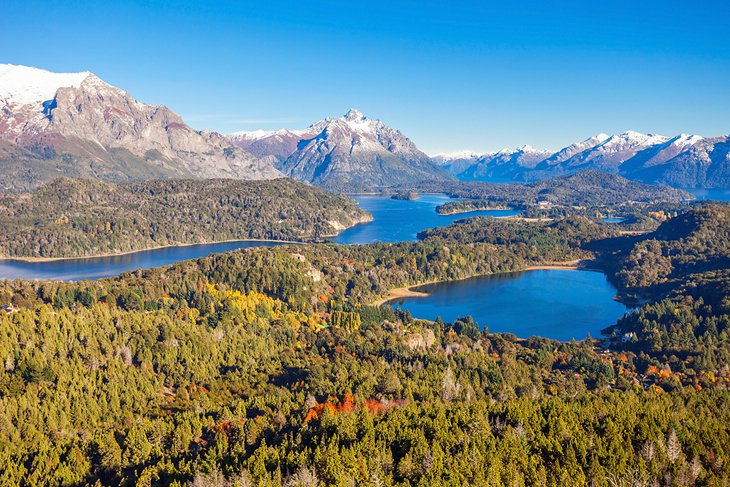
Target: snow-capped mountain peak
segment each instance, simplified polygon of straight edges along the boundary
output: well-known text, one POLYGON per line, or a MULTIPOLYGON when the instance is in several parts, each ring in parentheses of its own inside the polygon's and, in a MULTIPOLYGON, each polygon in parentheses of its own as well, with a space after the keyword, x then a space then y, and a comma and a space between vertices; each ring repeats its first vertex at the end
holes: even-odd
POLYGON ((552 154, 551 150, 543 149, 537 149, 532 146, 526 143, 525 145, 518 147, 515 152, 518 152, 526 154, 542 154, 546 156, 552 154))
POLYGON ((365 119, 366 118, 363 113, 358 110, 354 108, 352 108, 344 115, 344 119, 348 121, 360 121, 365 119))
POLYGON ((671 139, 671 143, 680 147, 685 147, 693 145, 698 142, 704 139, 704 137, 698 135, 690 134, 685 134, 683 133, 671 139))
POLYGON ((232 139, 251 141, 251 142, 271 137, 282 136, 298 136, 304 133, 306 130, 291 130, 282 128, 277 130, 267 130, 259 129, 251 131, 238 131, 227 134, 228 137, 232 139))
MULTIPOLYGON (((333 121, 335 126, 340 125, 336 122, 340 121, 344 122, 351 131, 363 135, 368 135, 373 136, 384 124, 380 121, 367 118, 363 113, 356 109, 352 108, 342 117, 333 121)), ((312 127, 315 127, 319 124, 316 124, 312 127)))
POLYGON ((663 143, 667 142, 669 138, 660 135, 652 134, 644 134, 634 131, 629 130, 621 133, 610 136, 597 146, 598 152, 621 152, 663 143))
POLYGON ((78 88, 85 80, 94 75, 87 71, 72 73, 56 73, 37 68, 31 67, 7 64, 0 64, 0 105, 7 105, 20 106, 34 104, 42 105, 43 103, 53 99, 59 88, 68 87, 78 88))
POLYGON ((532 146, 527 144, 521 146, 514 149, 504 148, 496 152, 489 152, 483 155, 485 156, 504 155, 524 154, 531 155, 539 154, 543 154, 546 156, 552 154, 552 152, 548 150, 544 149, 537 149, 532 146))
POLYGON ((249 139, 254 140, 259 139, 273 135, 277 132, 260 129, 252 131, 247 131, 243 130, 234 132, 228 134, 229 137, 240 137, 249 139))
MULTIPOLYGON (((112 86, 88 71, 76 73, 55 73, 32 67, 1 64, 0 69, 0 141, 10 144, 12 152, 28 148, 41 149, 52 156, 37 162, 42 172, 32 175, 32 180, 23 184, 34 184, 56 174, 92 176, 110 180, 120 180, 171 177, 231 177, 244 179, 282 176, 269 162, 258 160, 216 132, 196 131, 186 125, 181 117, 163 105, 148 105, 138 101, 124 90, 112 86), (89 161, 93 161, 94 169, 89 170, 89 161)), ((13 160, 11 166, 0 171, 0 187, 15 176, 28 174, 28 167, 13 160)))
POLYGON ((277 167, 289 176, 335 190, 360 191, 402 183, 431 180, 449 180, 449 174, 438 166, 409 139, 399 131, 390 127, 380 120, 368 118, 359 110, 352 108, 340 117, 323 119, 300 131, 289 131, 285 134, 258 132, 229 134, 230 140, 235 144, 262 158, 273 160, 277 167), (258 135, 259 140, 251 140, 258 135))
MULTIPOLYGON (((695 185, 693 178, 703 178, 708 162, 722 159, 727 152, 728 137, 708 139, 698 135, 682 134, 670 138, 662 135, 641 133, 630 130, 611 135, 599 133, 580 142, 574 143, 554 153, 546 150, 537 150, 526 144, 516 149, 504 149, 495 153, 488 153, 475 158, 451 157, 442 154, 434 156, 433 160, 459 178, 465 180, 529 180, 576 172, 588 169, 595 169, 629 175, 635 173, 647 178, 659 174, 668 181, 688 181, 695 185), (695 174, 684 168, 701 160, 699 168, 695 174)), ((715 180, 721 181, 724 173, 718 172, 715 180)))

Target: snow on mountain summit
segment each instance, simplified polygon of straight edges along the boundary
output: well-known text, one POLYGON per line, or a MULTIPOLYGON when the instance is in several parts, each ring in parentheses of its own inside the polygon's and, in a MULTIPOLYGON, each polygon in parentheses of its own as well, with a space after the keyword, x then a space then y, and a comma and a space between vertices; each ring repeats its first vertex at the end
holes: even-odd
POLYGON ((358 110, 354 108, 351 108, 344 116, 345 120, 350 121, 358 121, 362 120, 366 118, 363 113, 358 110))
POLYGON ((272 132, 238 132, 227 135, 233 143, 259 157, 274 161, 275 166, 288 176, 336 191, 369 191, 375 188, 419 181, 450 180, 450 175, 446 171, 434 164, 426 154, 420 151, 412 141, 399 131, 389 126, 381 120, 367 117, 359 110, 352 108, 342 116, 323 119, 302 130, 292 130, 272 132))
POLYGON ((367 118, 363 113, 356 109, 351 108, 346 114, 338 118, 326 118, 315 123, 304 129, 290 129, 284 128, 276 130, 265 130, 261 129, 253 130, 244 130, 228 133, 227 135, 233 142, 242 147, 246 147, 260 141, 268 139, 281 141, 290 138, 298 138, 303 139, 309 137, 314 137, 330 126, 339 124, 342 127, 346 127, 350 130, 356 133, 368 134, 373 132, 379 124, 382 125, 380 121, 367 118))
POLYGON ((574 173, 585 170, 599 170, 615 173, 649 182, 659 182, 686 186, 712 184, 721 186, 728 185, 725 167, 730 159, 726 156, 730 142, 727 137, 706 138, 698 135, 682 134, 672 137, 655 134, 646 134, 630 130, 611 135, 600 133, 580 142, 574 143, 552 154, 525 146, 512 150, 507 149, 475 158, 449 158, 447 154, 434 156, 434 161, 449 170, 451 174, 462 180, 513 180, 526 181, 574 173))
POLYGON ((683 133, 671 139, 672 144, 682 147, 690 146, 704 139, 702 136, 690 134, 685 134, 683 133))
POLYGON ((484 152, 479 152, 472 150, 462 150, 451 152, 446 152, 431 154, 430 157, 435 160, 440 161, 447 161, 461 159, 472 159, 481 156, 484 152))
POLYGON ((643 147, 663 143, 669 140, 668 138, 660 135, 652 134, 644 134, 630 130, 619 134, 614 135, 605 140, 601 145, 601 147, 613 150, 624 150, 635 147, 643 147))
POLYGON ((232 139, 247 141, 255 141, 274 136, 301 135, 305 130, 292 130, 286 129, 270 130, 256 129, 258 130, 248 131, 245 130, 228 133, 227 136, 232 139))
POLYGON ((53 99, 58 89, 64 87, 71 87, 78 88, 92 73, 86 71, 74 73, 54 73, 38 68, 7 64, 0 64, 0 104, 20 106, 32 104, 41 104, 46 101, 53 99))

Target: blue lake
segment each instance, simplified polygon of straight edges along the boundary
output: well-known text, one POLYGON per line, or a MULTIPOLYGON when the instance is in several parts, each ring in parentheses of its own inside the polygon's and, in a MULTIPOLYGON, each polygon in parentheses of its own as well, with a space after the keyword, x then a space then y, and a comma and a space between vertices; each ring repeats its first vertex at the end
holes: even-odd
POLYGON ((726 201, 730 201, 730 188, 714 188, 708 189, 686 188, 682 188, 694 195, 698 199, 704 199, 726 201))
POLYGON ((354 196, 360 207, 374 215, 374 221, 353 227, 343 232, 334 240, 338 243, 349 244, 361 244, 379 242, 415 241, 419 232, 426 229, 448 225, 455 221, 474 216, 486 216, 499 217, 514 216, 518 214, 518 210, 489 210, 450 215, 440 215, 435 211, 436 207, 453 200, 442 194, 428 194, 419 196, 418 200, 396 200, 387 196, 373 195, 360 195, 354 196))
POLYGON ((220 243, 173 247, 169 247, 114 256, 35 262, 30 262, 7 260, 0 260, 0 278, 9 279, 47 279, 71 281, 90 279, 96 279, 114 276, 126 271, 164 266, 180 261, 202 257, 217 253, 243 248, 280 245, 281 243, 257 241, 237 241, 220 243))
MULTIPOLYGON (((239 241, 164 248, 138 252, 117 256, 35 262, 0 260, 0 279, 47 279, 71 281, 109 277, 126 271, 164 266, 180 261, 243 248, 278 245, 277 243, 257 241, 239 241)), ((422 195, 415 201, 395 200, 387 196, 358 195, 354 197, 361 207, 373 214, 374 221, 348 229, 335 239, 338 243, 359 244, 377 242, 415 241, 418 232, 424 229, 447 225, 456 220, 476 215, 505 216, 516 215, 518 211, 506 210, 480 211, 457 215, 444 216, 436 214, 435 207, 451 200, 446 195, 422 195)))
POLYGON ((593 337, 601 337, 600 330, 612 324, 627 312, 627 307, 614 300, 617 291, 607 280, 605 275, 600 272, 550 269, 499 274, 452 282, 432 284, 419 287, 415 289, 430 294, 426 297, 409 297, 390 302, 391 306, 409 310, 414 317, 433 320, 439 316, 448 323, 470 314, 481 327, 485 326, 492 332, 509 332, 523 338, 535 335, 564 341, 584 339, 589 332, 593 337))

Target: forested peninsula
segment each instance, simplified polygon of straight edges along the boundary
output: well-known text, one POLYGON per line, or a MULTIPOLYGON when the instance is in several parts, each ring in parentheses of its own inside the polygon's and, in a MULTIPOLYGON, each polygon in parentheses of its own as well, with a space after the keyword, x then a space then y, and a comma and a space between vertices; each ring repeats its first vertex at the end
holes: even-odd
POLYGON ((49 258, 82 257, 129 252, 164 246, 206 243, 231 240, 250 240, 317 241, 372 218, 349 198, 330 194, 306 184, 287 179, 255 181, 227 180, 161 180, 123 184, 104 183, 100 181, 64 178, 48 183, 31 193, 0 196, 0 258, 49 258))

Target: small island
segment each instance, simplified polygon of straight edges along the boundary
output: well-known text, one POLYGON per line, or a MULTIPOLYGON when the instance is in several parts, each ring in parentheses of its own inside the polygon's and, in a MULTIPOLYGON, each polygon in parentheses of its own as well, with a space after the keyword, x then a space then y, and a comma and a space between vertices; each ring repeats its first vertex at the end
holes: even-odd
POLYGON ((399 192, 392 195, 390 199, 397 200, 402 200, 413 201, 417 200, 419 196, 417 192, 399 192))
POLYGON ((473 212, 476 211, 501 210, 507 210, 514 209, 504 205, 498 205, 486 200, 473 200, 469 201, 459 201, 449 202, 439 206, 436 208, 436 212, 441 215, 449 215, 473 212))

